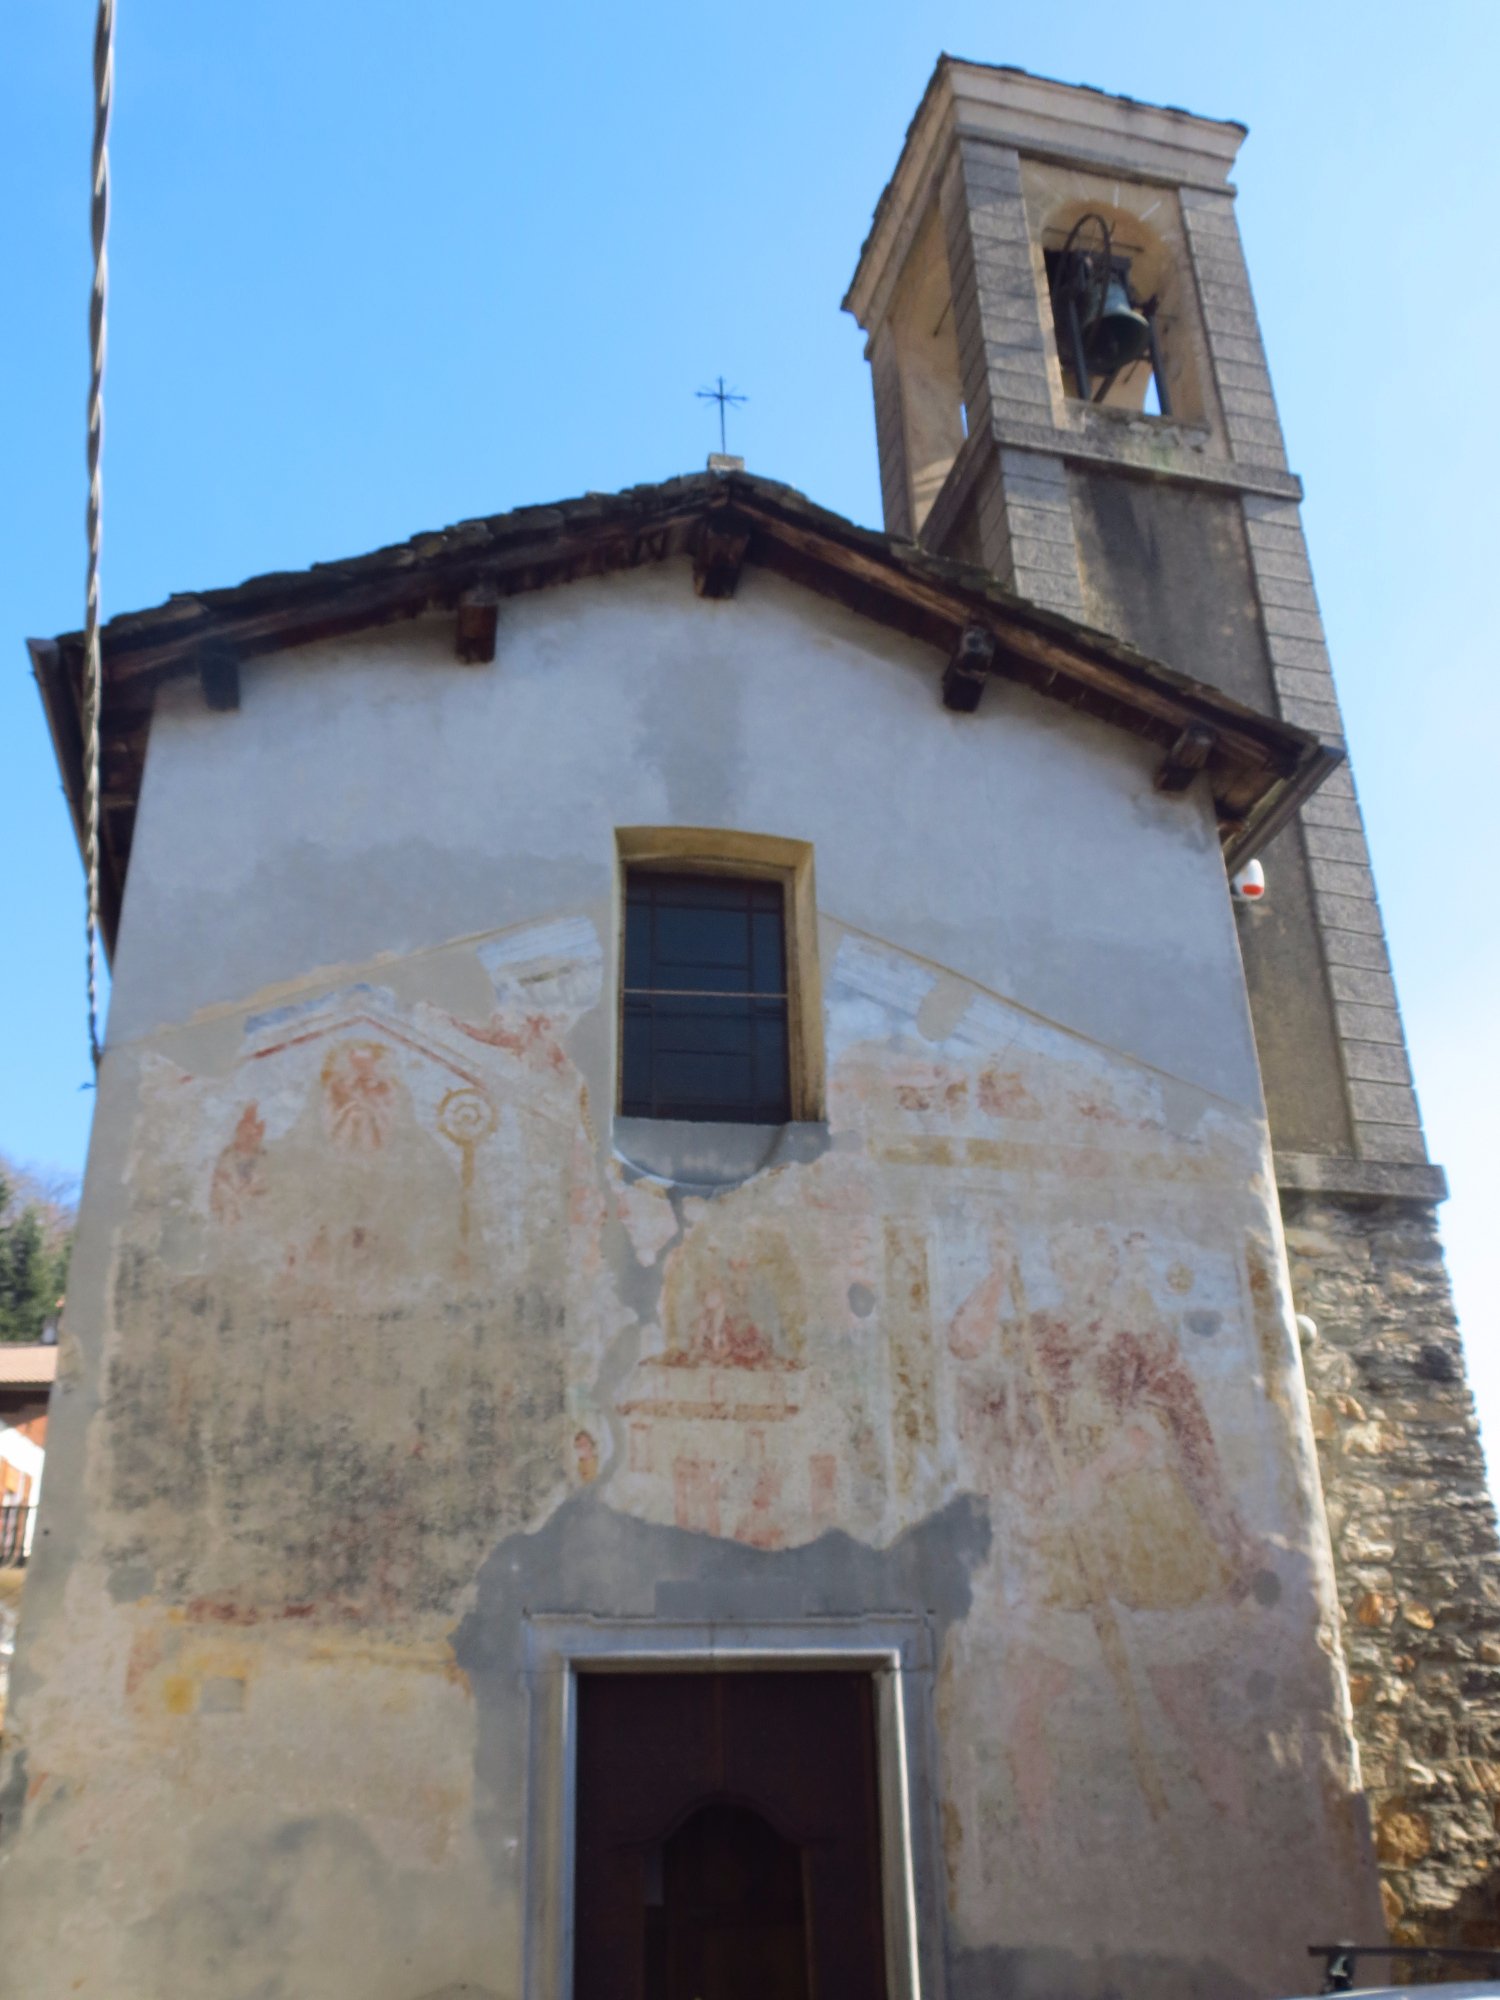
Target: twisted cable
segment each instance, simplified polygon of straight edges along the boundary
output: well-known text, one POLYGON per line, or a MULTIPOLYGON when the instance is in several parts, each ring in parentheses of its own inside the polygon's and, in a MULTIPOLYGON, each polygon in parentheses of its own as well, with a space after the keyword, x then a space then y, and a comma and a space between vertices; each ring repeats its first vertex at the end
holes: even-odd
POLYGON ((98 1020, 98 960, 100 917, 100 825, 102 669, 99 568, 102 502, 103 385, 107 330, 107 238, 109 199, 108 135, 113 88, 114 0, 100 0, 97 13, 93 61, 94 107, 91 212, 93 279, 90 309, 90 380, 87 434, 88 473, 86 610, 82 700, 83 770, 82 814, 86 876, 86 971, 88 1027, 91 1055, 96 1071, 101 1057, 98 1020))

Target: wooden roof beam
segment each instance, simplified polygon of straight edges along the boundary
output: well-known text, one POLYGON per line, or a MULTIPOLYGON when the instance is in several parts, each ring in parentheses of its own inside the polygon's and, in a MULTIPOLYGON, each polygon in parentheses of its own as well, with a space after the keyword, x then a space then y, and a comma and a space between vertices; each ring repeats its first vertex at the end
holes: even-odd
POLYGON ((457 659, 464 664, 490 664, 496 657, 499 604, 499 590, 493 582, 484 582, 465 590, 459 597, 456 614, 455 650, 457 659))
POLYGON ((1206 766, 1217 743, 1215 732, 1204 724, 1192 724, 1182 730, 1172 744, 1157 771, 1154 782, 1157 790, 1167 794, 1178 794, 1187 790, 1195 778, 1206 766))
POLYGON ((997 644, 994 634, 979 625, 964 626, 945 669, 942 682, 942 699, 945 706, 954 712, 971 713, 977 710, 984 687, 995 665, 997 644))
POLYGON ((240 675, 238 658, 230 649, 217 645, 205 644, 198 649, 197 662, 198 676, 206 707, 219 713, 237 711, 240 706, 240 675))
POLYGON ((724 600, 734 597, 750 541, 750 525, 730 510, 715 509, 704 515, 695 543, 693 562, 694 589, 699 597, 711 600, 724 600))

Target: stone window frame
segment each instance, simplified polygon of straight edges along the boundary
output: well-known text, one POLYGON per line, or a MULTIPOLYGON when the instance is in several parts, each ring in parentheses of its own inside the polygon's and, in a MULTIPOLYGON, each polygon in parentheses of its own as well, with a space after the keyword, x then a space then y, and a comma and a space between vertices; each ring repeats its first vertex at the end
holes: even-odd
POLYGON ((825 1117, 825 1056, 812 843, 799 840, 733 830, 684 827, 633 827, 616 829, 616 1024, 613 1102, 619 1116, 622 1076, 625 892, 628 869, 656 867, 678 873, 744 877, 780 883, 785 897, 784 925, 788 1018, 788 1078, 791 1123, 817 1123, 825 1117))
POLYGON ((917 1615, 890 1614, 722 1624, 538 1613, 526 1616, 524 1676, 528 1717, 523 1990, 525 2000, 571 2000, 577 1761, 577 1678, 582 1672, 867 1671, 875 1681, 882 1904, 886 1941, 888 2000, 942 2000, 941 1942, 932 1692, 933 1652, 928 1622, 917 1615))

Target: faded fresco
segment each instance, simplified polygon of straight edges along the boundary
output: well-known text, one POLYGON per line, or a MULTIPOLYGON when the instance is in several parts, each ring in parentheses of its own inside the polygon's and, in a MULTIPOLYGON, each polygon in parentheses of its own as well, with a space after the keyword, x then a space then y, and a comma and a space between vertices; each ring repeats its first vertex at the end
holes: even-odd
MULTIPOLYGON (((940 1656, 936 1698, 941 1880, 956 1955, 1067 1936, 1162 1950, 1243 1870, 1232 1956, 1251 1956, 1283 1874, 1254 1876, 1267 1840, 1288 1842, 1308 1878, 1337 1884, 1358 1872, 1347 1739, 1296 1356, 1259 1123, 1217 1099, 1116 1056, 883 944, 824 926, 829 1085, 826 1144, 817 1157, 714 1190, 664 1183, 613 1150, 604 1064, 612 992, 600 922, 579 913, 469 947, 493 999, 486 1013, 360 984, 245 1018, 226 1056, 195 1068, 184 1037, 158 1036, 137 1063, 127 1182, 107 1258, 108 1329, 87 1449, 90 1524, 65 1586, 69 1625, 38 1642, 27 1731, 75 1766, 18 1759, 35 1805, 11 1872, 21 1884, 83 1843, 108 1856, 155 1828, 150 1879, 107 1869, 69 1948, 89 1989, 133 1996, 184 1962, 240 1962, 201 1870, 218 1868, 299 1944, 302 1984, 256 1986, 224 1971, 216 1993, 363 1992, 381 1995, 518 1992, 521 1804, 476 1776, 476 1691, 452 1651, 486 1559, 584 1494, 646 1528, 776 1555, 840 1534, 879 1551, 973 1495, 988 1537, 940 1656), (321 1870, 370 1921, 333 1952, 304 1897, 321 1870), (442 1980, 396 1976, 392 1942, 415 1928, 442 1980)), ((513 1733, 525 1728, 515 1668, 497 1664, 513 1733)), ((28 1992, 64 1991, 42 1966, 28 1992)))

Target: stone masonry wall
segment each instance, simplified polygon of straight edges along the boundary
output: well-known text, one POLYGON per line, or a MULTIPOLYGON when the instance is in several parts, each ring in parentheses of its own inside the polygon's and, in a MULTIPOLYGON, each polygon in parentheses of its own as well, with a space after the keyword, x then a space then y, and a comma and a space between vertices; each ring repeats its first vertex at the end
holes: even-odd
POLYGON ((1285 1192, 1283 1208, 1296 1304, 1318 1329, 1305 1343, 1305 1363, 1338 1575, 1354 1714, 1392 1938, 1395 1942, 1500 1945, 1500 1547, 1434 1209, 1397 1200, 1363 1203, 1285 1192))

